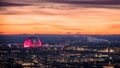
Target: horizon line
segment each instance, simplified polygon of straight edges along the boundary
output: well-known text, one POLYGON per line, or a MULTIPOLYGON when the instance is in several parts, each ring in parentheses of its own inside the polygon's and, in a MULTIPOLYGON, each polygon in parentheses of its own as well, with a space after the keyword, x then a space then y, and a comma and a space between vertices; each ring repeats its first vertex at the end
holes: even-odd
POLYGON ((0 35, 96 35, 105 36, 110 35, 108 36, 116 35, 120 35, 120 34, 23 34, 25 33, 21 34, 3 34, 1 33, 0 35))

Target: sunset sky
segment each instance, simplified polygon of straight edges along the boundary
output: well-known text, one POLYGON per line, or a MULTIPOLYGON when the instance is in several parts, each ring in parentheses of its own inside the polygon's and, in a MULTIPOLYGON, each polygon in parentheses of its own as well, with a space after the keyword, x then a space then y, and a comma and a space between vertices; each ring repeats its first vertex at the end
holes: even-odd
POLYGON ((120 34, 120 1, 118 0, 4 0, 0 2, 0 34, 120 34))

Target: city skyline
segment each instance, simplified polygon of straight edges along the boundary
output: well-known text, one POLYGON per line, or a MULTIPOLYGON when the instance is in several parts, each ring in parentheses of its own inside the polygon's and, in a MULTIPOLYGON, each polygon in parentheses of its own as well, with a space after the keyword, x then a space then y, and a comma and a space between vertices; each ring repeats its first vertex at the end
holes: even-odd
POLYGON ((0 2, 1 3, 0 8, 1 6, 0 17, 0 21, 1 19, 0 26, 0 34, 97 34, 101 35, 106 34, 120 34, 120 18, 120 1, 108 0, 103 1, 95 0, 63 0, 65 1, 57 0, 33 0, 35 1, 29 0, 31 1, 25 0, 20 0, 22 1, 14 0, 5 0, 2 2, 0 2))

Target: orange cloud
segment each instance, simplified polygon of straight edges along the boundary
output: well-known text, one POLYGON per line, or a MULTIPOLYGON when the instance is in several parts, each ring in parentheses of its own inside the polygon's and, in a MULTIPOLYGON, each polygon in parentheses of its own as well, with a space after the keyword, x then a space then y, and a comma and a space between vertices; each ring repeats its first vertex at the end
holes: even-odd
POLYGON ((72 7, 68 5, 56 4, 53 5, 54 7, 50 8, 51 7, 48 7, 52 4, 48 4, 50 5, 46 7, 42 8, 40 7, 39 9, 39 5, 36 5, 26 6, 21 9, 21 7, 16 7, 4 8, 7 10, 4 10, 0 11, 0 32, 2 32, 5 34, 24 34, 22 33, 31 34, 69 34, 67 33, 74 34, 80 33, 83 34, 120 34, 120 27, 119 29, 120 23, 119 25, 120 19, 120 11, 119 9, 115 9, 97 8, 90 8, 78 7, 72 6, 72 7), (61 10, 61 6, 64 6, 66 7, 62 7, 62 9, 61 10), (56 6, 56 9, 55 7, 56 6))

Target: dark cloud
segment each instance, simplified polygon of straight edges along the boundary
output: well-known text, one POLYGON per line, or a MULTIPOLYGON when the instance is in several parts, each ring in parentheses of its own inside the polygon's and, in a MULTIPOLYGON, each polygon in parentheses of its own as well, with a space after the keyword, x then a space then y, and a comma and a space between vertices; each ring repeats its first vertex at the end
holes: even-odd
POLYGON ((120 1, 116 0, 103 0, 105 1, 101 0, 103 1, 98 0, 94 1, 96 0, 93 1, 89 0, 85 1, 81 0, 83 1, 79 0, 47 0, 50 2, 60 3, 64 3, 68 4, 66 3, 71 4, 86 4, 99 5, 120 5, 120 1))
MULTIPOLYGON (((0 8, 1 12, 0 10, 0 14, 8 14, 6 15, 10 14, 8 15, 19 14, 32 14, 32 12, 28 11, 23 11, 25 10, 21 11, 19 10, 17 9, 12 11, 12 10, 8 8, 7 11, 4 7, 8 7, 12 6, 18 8, 18 7, 15 6, 26 6, 28 5, 29 7, 29 5, 34 7, 36 7, 32 9, 30 8, 24 8, 32 11, 34 12, 34 14, 52 15, 62 15, 62 13, 57 13, 45 11, 42 11, 47 8, 50 9, 48 8, 52 9, 67 10, 71 10, 69 9, 76 10, 76 8, 82 7, 87 8, 105 8, 116 9, 120 9, 120 0, 23 0, 25 1, 21 0, 7 0, 5 1, 0 2, 0 7, 2 7, 4 8, 0 8), (55 5, 57 4, 65 4, 63 5, 55 5), (52 4, 47 4, 49 3, 54 3, 52 4), (37 3, 37 7, 36 5, 37 3)), ((19 8, 20 9, 22 7, 19 8)))
POLYGON ((6 7, 13 6, 22 6, 31 5, 29 4, 22 4, 14 3, 4 2, 0 2, 0 7, 3 7, 8 6, 6 7))
MULTIPOLYGON (((77 4, 76 5, 82 4, 91 5, 120 5, 120 0, 26 0, 22 1, 22 3, 26 2, 27 3, 27 2, 30 3, 46 3, 50 2, 54 3, 58 3, 71 4, 75 4, 73 5, 77 4)), ((10 2, 9 4, 10 1, 6 2, 8 1, 4 2, 0 2, 0 5, 7 6, 16 6, 19 5, 17 6, 21 5, 19 6, 26 5, 26 4, 24 4, 12 3, 13 2, 14 2, 14 1, 14 0, 12 0, 11 1, 11 4, 10 2)), ((15 0, 16 1, 19 2, 20 2, 19 0, 15 0)))
POLYGON ((89 8, 90 7, 104 8, 120 8, 120 0, 45 0, 48 2, 56 3, 69 4, 78 6, 83 7, 89 8))

